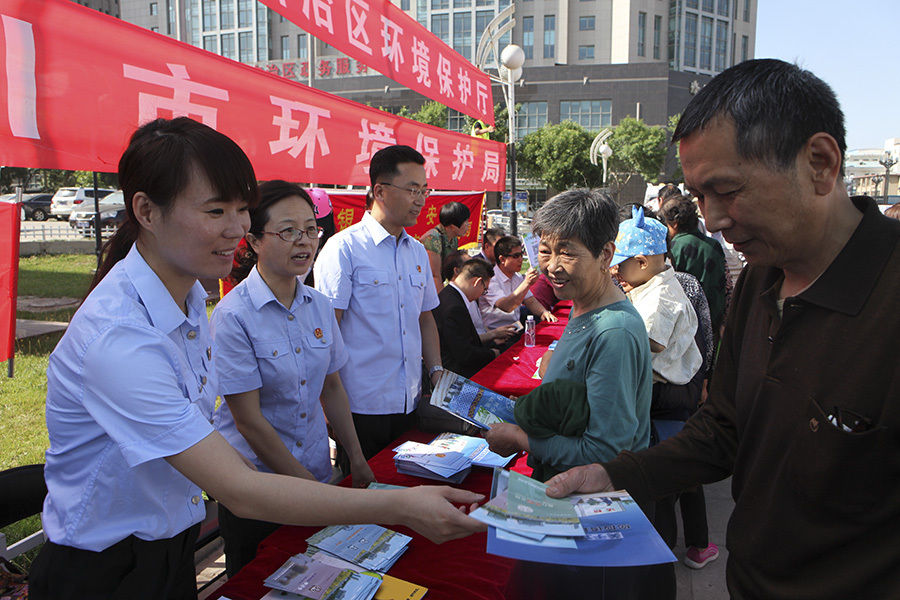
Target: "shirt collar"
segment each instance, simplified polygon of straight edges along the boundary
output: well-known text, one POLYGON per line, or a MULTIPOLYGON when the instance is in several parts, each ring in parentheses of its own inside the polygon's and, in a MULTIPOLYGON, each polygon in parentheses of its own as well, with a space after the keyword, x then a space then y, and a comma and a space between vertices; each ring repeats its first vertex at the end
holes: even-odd
MULTIPOLYGON (((375 244, 378 245, 383 241, 389 237, 393 237, 375 218, 371 216, 371 212, 366 211, 362 217, 361 222, 371 236, 375 244)), ((410 238, 404 227, 401 231, 398 241, 398 245, 410 238)))
MULTIPOLYGON (((254 265, 246 279, 246 286, 249 297, 255 310, 259 310, 268 303, 273 302, 278 303, 278 301, 269 287, 259 273, 256 265, 254 265)), ((312 301, 312 296, 307 288, 298 278, 296 294, 291 309, 297 304, 300 299, 307 303, 312 301)))
POLYGON ((147 311, 152 325, 167 334, 171 333, 186 321, 193 327, 198 326, 200 314, 205 315, 205 300, 208 295, 201 284, 197 280, 190 289, 186 299, 188 315, 183 313, 161 280, 148 264, 137 248, 137 244, 134 244, 122 262, 126 273, 147 311))
POLYGON ((863 213, 862 219, 844 247, 831 264, 809 288, 798 296, 805 301, 836 311, 851 315, 858 314, 871 294, 900 237, 900 224, 882 215, 872 198, 858 196, 851 199, 855 207, 863 213))
POLYGON ((498 279, 499 282, 505 282, 511 279, 511 277, 508 277, 502 270, 497 263, 494 267, 494 277, 498 279))
POLYGON ((450 284, 449 285, 456 290, 461 296, 466 304, 470 302, 463 291, 453 282, 452 281, 448 283, 450 284))

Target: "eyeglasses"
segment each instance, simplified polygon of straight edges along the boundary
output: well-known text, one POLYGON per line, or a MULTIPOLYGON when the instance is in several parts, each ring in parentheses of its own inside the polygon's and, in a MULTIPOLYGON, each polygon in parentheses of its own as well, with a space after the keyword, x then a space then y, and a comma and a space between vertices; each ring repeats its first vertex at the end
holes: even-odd
POLYGON ((423 199, 427 199, 431 194, 433 190, 429 188, 406 188, 402 187, 386 182, 377 182, 383 185, 387 185, 406 192, 413 196, 419 196, 423 199))
POLYGON ((508 254, 510 255, 504 255, 508 258, 517 259, 523 258, 524 254, 523 252, 516 252, 518 253, 508 254))
POLYGON ((311 226, 304 229, 299 229, 291 227, 285 229, 278 232, 264 231, 260 233, 274 235, 286 242, 293 243, 301 239, 304 234, 312 240, 320 239, 324 233, 324 228, 316 226, 311 226))

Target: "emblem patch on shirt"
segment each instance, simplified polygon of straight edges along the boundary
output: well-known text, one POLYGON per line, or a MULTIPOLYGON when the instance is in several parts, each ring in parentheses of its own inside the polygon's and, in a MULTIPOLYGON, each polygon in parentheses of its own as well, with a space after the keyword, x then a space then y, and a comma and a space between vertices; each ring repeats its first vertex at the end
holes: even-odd
POLYGON ((206 352, 206 353, 208 360, 211 360, 211 347, 207 347, 206 352))
POLYGON ((314 335, 317 339, 321 339, 323 337, 323 333, 322 329, 317 327, 314 331, 314 335))
POLYGON ((417 265, 417 270, 420 274, 422 270, 420 265, 417 265))

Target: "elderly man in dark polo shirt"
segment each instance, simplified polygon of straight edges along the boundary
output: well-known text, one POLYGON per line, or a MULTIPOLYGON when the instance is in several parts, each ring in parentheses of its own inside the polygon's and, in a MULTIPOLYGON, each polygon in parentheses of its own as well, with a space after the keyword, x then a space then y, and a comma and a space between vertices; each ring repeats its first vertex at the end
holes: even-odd
POLYGON ((728 526, 727 588, 733 598, 791 599, 900 598, 900 362, 896 345, 900 339, 900 223, 883 217, 869 197, 849 198, 843 183, 844 129, 842 112, 830 87, 809 72, 777 60, 755 60, 742 63, 718 75, 689 103, 676 130, 687 187, 698 197, 709 230, 719 230, 750 262, 736 286, 709 398, 681 433, 646 451, 624 452, 608 464, 575 468, 549 481, 551 495, 625 487, 639 498, 661 497, 697 484, 717 481, 732 475, 735 507, 728 526))

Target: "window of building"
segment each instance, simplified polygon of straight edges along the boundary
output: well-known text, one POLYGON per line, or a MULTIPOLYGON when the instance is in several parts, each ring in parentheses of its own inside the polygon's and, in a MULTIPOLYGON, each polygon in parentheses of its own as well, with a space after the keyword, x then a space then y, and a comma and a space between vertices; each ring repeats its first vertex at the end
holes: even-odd
POLYGON ((702 10, 708 12, 713 13, 715 8, 714 3, 715 5, 715 0, 702 0, 702 10))
POLYGON ((534 16, 526 16, 522 18, 523 36, 523 49, 526 59, 533 59, 534 39, 534 16))
POLYGON ((476 45, 480 40, 488 24, 494 16, 494 11, 490 10, 482 10, 476 12, 476 22, 475 38, 476 45))
POLYGON ((253 0, 238 0, 238 27, 248 27, 252 26, 252 22, 253 14, 252 9, 254 4, 253 0))
POLYGON ((693 13, 685 13, 684 57, 684 65, 688 67, 696 67, 697 63, 696 58, 697 39, 698 29, 698 15, 693 13))
POLYGON ((216 0, 203 0, 202 6, 203 20, 203 31, 215 31, 217 19, 216 12, 216 0))
POLYGON ((583 16, 579 18, 579 31, 591 31, 595 30, 595 16, 583 16))
POLYGON ((729 17, 729 10, 730 0, 718 0, 718 13, 720 16, 729 17))
POLYGON ((449 0, 431 0, 431 6, 432 10, 449 9, 449 0))
POLYGON ((270 17, 270 9, 260 2, 256 2, 256 57, 252 60, 259 61, 264 61, 269 60, 272 56, 272 44, 273 40, 269 35, 269 29, 268 25, 270 17))
POLYGON ((545 58, 555 58, 555 43, 556 39, 555 24, 556 22, 555 15, 544 15, 544 33, 543 56, 545 58))
POLYGON ((742 36, 741 56, 741 60, 744 61, 748 60, 749 44, 749 39, 747 35, 742 36))
POLYGON ((716 43, 715 66, 716 71, 723 71, 726 67, 726 62, 728 39, 728 23, 719 19, 716 23, 716 43))
POLYGON ((472 0, 453 0, 453 8, 468 8, 472 6, 472 0))
POLYGON ((281 53, 281 59, 290 59, 290 36, 284 35, 280 37, 281 53))
POLYGON ((158 3, 156 2, 151 2, 149 5, 149 11, 151 16, 155 16, 158 15, 158 3))
POLYGON ((579 60, 593 60, 595 57, 595 45, 580 45, 578 48, 578 56, 579 60))
POLYGON ((421 25, 427 29, 428 25, 428 0, 417 0, 417 20, 421 25))
POLYGON ((453 49, 462 55, 467 60, 471 58, 472 35, 472 21, 470 12, 463 12, 459 13, 454 13, 453 24, 454 31, 453 34, 453 49))
POLYGON ((746 23, 750 21, 751 7, 751 0, 744 0, 744 4, 743 19, 746 23))
POLYGON ((167 16, 167 34, 170 35, 174 34, 176 25, 175 23, 176 19, 174 1, 172 0, 166 0, 167 16))
POLYGON ((307 48, 307 33, 297 34, 297 59, 305 59, 308 57, 307 48))
POLYGON ((449 43, 450 40, 449 35, 449 14, 441 14, 439 15, 432 15, 431 20, 431 32, 445 43, 449 43))
POLYGON ((457 132, 466 132, 466 115, 453 109, 448 109, 448 120, 447 129, 457 132))
POLYGON ((518 140, 530 133, 539 129, 548 122, 547 111, 547 101, 540 102, 527 102, 521 103, 520 107, 516 114, 516 133, 518 140))
POLYGON ((476 0, 476 7, 493 6, 493 0, 476 0))
POLYGON ((638 28, 637 51, 638 56, 642 57, 646 55, 645 50, 646 26, 646 20, 647 14, 644 12, 638 12, 638 28))
POLYGON ((401 0, 401 10, 408 11, 410 10, 410 0, 401 0))
POLYGON ((253 32, 240 32, 238 40, 239 61, 245 63, 254 62, 254 51, 253 32))
POLYGON ((686 7, 688 8, 697 9, 698 7, 698 0, 686 0, 686 7))
POLYGON ((221 34, 221 54, 227 58, 236 59, 234 35, 233 33, 221 34))
POLYGON ((203 36, 203 49, 210 52, 218 53, 218 40, 217 36, 213 35, 203 36))
POLYGON ((560 101, 560 121, 571 120, 579 124, 589 130, 595 131, 605 127, 611 126, 611 100, 582 100, 578 101, 560 101))
POLYGON ((662 18, 660 15, 654 15, 654 22, 653 45, 653 59, 660 60, 661 40, 662 18))
POLYGON ((712 49, 713 27, 713 18, 703 17, 701 24, 700 51, 700 68, 710 70, 712 66, 712 49))
POLYGON ((234 29, 234 0, 220 0, 220 29, 226 30, 227 29, 234 29))

